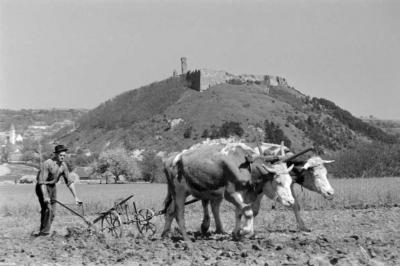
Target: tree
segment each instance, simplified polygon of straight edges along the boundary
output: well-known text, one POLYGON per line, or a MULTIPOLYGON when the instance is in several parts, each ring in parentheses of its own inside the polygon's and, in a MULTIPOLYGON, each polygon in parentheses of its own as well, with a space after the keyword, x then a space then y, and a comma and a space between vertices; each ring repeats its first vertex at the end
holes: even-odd
POLYGON ((204 129, 204 130, 201 136, 203 138, 207 138, 209 136, 208 129, 204 129))
POLYGON ((191 138, 192 132, 193 129, 191 125, 189 125, 185 128, 184 135, 183 133, 184 138, 191 138))
POLYGON ((220 129, 220 133, 219 135, 226 138, 231 136, 232 135, 236 135, 240 137, 243 135, 244 131, 239 122, 230 121, 226 121, 221 125, 220 129))
POLYGON ((143 159, 141 163, 141 168, 142 178, 144 181, 155 182, 162 182, 161 177, 163 177, 162 168, 163 170, 161 159, 157 156, 155 152, 151 151, 150 151, 143 153, 143 159))
POLYGON ((267 142, 279 144, 282 141, 284 141, 285 145, 290 148, 291 146, 291 142, 288 138, 284 133, 280 127, 272 122, 270 122, 267 120, 265 120, 264 125, 265 136, 264 137, 264 141, 267 142))
POLYGON ((137 164, 135 160, 129 157, 127 151, 123 148, 115 148, 117 149, 108 150, 100 154, 98 164, 97 162, 96 172, 100 174, 104 174, 107 172, 111 173, 114 177, 116 182, 120 181, 119 179, 121 175, 126 177, 129 180, 133 181, 139 172, 137 164))

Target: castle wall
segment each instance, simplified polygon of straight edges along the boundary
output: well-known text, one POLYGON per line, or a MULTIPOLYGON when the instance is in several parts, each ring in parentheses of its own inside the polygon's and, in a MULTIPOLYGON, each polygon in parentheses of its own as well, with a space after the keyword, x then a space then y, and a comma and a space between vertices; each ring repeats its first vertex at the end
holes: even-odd
POLYGON ((213 70, 205 69, 201 69, 200 72, 200 91, 202 91, 206 90, 212 86, 219 84, 225 83, 229 80, 233 78, 233 75, 228 73, 224 71, 213 70))
POLYGON ((278 76, 266 75, 254 75, 248 74, 234 75, 227 72, 219 70, 201 69, 200 72, 200 91, 204 91, 211 87, 216 85, 225 83, 238 84, 255 83, 265 85, 266 89, 272 86, 288 86, 286 79, 278 76))

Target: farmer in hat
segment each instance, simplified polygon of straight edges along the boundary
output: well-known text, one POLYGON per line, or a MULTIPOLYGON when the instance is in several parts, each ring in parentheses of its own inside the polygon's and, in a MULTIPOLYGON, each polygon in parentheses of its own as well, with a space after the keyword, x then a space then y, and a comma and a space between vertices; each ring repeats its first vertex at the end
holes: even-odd
POLYGON ((36 193, 38 197, 41 208, 41 220, 40 231, 35 236, 44 236, 49 235, 51 224, 54 218, 55 213, 56 185, 62 175, 66 184, 74 197, 76 204, 80 204, 82 203, 77 196, 73 180, 69 176, 69 171, 67 165, 64 161, 68 149, 63 145, 56 145, 54 153, 54 157, 45 161, 41 167, 41 169, 38 173, 37 178, 36 193))

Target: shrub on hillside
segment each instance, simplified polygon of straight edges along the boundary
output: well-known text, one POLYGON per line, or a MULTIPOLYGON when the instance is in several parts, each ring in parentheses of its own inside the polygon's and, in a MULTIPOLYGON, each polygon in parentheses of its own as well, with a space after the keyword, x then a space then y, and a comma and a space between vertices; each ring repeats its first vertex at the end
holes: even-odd
POLYGON ((220 138, 220 131, 218 126, 214 125, 213 124, 210 128, 208 137, 212 139, 215 139, 220 138))
POLYGON ((341 127, 337 127, 335 122, 336 120, 329 117, 321 118, 317 116, 313 115, 309 115, 306 120, 298 117, 294 122, 293 125, 299 129, 303 131, 308 138, 313 141, 313 146, 323 154, 325 149, 336 150, 342 148, 346 148, 350 146, 352 142, 352 135, 351 131, 346 128, 341 127))
POLYGON ((191 138, 192 134, 192 131, 193 129, 191 125, 189 125, 185 128, 183 136, 185 138, 191 138))
POLYGON ((264 142, 273 143, 281 143, 281 141, 284 141, 285 145, 286 146, 290 148, 291 146, 291 142, 289 138, 285 135, 282 129, 276 124, 265 119, 264 124, 264 131, 265 133, 264 138, 264 142))
POLYGON ((221 126, 219 131, 221 137, 227 138, 233 135, 241 137, 243 135, 244 131, 239 122, 229 121, 225 121, 221 126))
POLYGON ((213 139, 222 138, 227 138, 231 136, 236 136, 240 137, 244 134, 244 130, 239 122, 230 121, 226 121, 219 127, 213 124, 209 129, 205 129, 200 137, 205 138, 209 138, 213 139))
POLYGON ((208 129, 204 129, 203 133, 201 135, 202 138, 208 138, 209 134, 208 129))

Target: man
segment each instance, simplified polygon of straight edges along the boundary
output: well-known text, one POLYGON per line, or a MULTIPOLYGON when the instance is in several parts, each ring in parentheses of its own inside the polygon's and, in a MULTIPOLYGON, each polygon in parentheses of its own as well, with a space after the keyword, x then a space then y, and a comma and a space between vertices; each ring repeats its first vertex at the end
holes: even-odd
POLYGON ((40 231, 34 236, 44 236, 49 235, 50 229, 55 215, 56 185, 62 175, 66 184, 70 190, 75 200, 76 204, 80 204, 82 203, 77 196, 73 180, 69 176, 69 171, 67 165, 64 161, 68 149, 63 145, 56 145, 54 153, 54 157, 45 161, 41 167, 41 169, 38 173, 37 178, 36 193, 38 197, 41 208, 41 220, 40 231))

